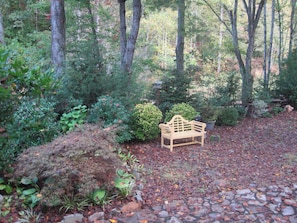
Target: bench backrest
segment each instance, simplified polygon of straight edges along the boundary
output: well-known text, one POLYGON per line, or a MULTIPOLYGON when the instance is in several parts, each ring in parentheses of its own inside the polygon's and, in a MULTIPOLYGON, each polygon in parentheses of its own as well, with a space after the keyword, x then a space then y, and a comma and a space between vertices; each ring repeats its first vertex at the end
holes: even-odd
POLYGON ((172 127, 175 133, 176 132, 181 132, 193 130, 192 127, 193 129, 192 123, 186 120, 181 116, 180 115, 176 115, 166 124, 172 127))

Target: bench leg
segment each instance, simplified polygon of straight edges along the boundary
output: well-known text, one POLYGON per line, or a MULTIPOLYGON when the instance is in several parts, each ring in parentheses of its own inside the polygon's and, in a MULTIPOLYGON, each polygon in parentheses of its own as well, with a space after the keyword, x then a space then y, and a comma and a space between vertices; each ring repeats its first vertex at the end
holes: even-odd
POLYGON ((162 135, 161 136, 161 148, 165 147, 164 146, 164 139, 162 135))
POLYGON ((171 137, 170 142, 170 152, 173 152, 173 139, 171 137))

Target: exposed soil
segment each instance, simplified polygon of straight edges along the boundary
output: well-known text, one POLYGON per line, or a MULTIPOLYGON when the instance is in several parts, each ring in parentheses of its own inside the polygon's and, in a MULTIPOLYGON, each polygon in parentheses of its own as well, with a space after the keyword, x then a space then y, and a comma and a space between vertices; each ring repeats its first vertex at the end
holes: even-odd
MULTIPOLYGON (((164 204, 164 202, 191 196, 201 197, 224 190, 234 190, 255 187, 261 187, 273 185, 290 185, 297 182, 297 111, 289 113, 282 113, 272 118, 250 119, 245 119, 234 127, 224 127, 216 126, 214 130, 208 132, 204 147, 196 145, 181 147, 176 147, 172 153, 167 149, 161 149, 159 139, 154 141, 143 143, 132 143, 124 146, 140 161, 138 162, 144 166, 141 180, 144 186, 142 197, 144 201, 144 206, 149 206, 159 204, 164 204)), ((55 214, 51 212, 47 214, 45 222, 56 222, 62 218, 59 214, 55 214)), ((128 201, 120 201, 106 207, 106 211, 110 210, 114 207, 118 207, 128 201)), ((100 211, 100 208, 91 208, 83 214, 89 215, 96 211, 100 211)))

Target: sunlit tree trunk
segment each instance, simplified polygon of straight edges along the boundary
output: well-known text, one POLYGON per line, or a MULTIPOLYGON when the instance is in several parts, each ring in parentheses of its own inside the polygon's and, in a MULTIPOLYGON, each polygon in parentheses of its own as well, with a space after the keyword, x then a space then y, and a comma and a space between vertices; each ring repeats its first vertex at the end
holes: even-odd
POLYGON ((4 28, 3 24, 2 13, 0 9, 0 44, 5 44, 4 37, 4 28))
POLYGON ((65 37, 66 39, 65 28, 66 22, 64 4, 64 0, 51 0, 51 20, 52 40, 51 44, 52 54, 52 64, 54 65, 56 78, 61 78, 64 72, 65 66, 65 56, 66 46, 65 37))
POLYGON ((263 17, 264 36, 263 43, 264 47, 263 62, 263 76, 264 88, 267 89, 268 87, 267 69, 267 4, 264 4, 263 17))
POLYGON ((176 66, 178 74, 183 74, 184 72, 184 45, 185 27, 185 0, 178 0, 178 33, 176 49, 176 66))
MULTIPOLYGON (((219 37, 219 44, 218 59, 218 63, 217 72, 220 73, 221 69, 221 52, 223 37, 223 25, 221 22, 220 26, 219 37)), ((223 17, 223 7, 221 7, 220 14, 220 19, 222 22, 224 18, 223 17)))
POLYGON ((278 23, 279 37, 279 41, 278 46, 279 44, 278 51, 278 63, 279 73, 281 73, 282 67, 281 62, 282 64, 282 52, 283 48, 282 50, 283 44, 282 45, 283 41, 283 30, 282 15, 281 10, 282 10, 279 0, 277 0, 277 7, 278 23))

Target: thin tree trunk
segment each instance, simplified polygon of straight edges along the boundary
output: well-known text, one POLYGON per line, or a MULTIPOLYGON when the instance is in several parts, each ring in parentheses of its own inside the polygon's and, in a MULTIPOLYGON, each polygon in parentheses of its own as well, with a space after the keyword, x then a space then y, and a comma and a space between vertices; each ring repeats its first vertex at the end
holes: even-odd
POLYGON ((272 54, 273 44, 274 30, 275 14, 275 0, 272 0, 271 18, 271 23, 270 38, 269 43, 268 56, 267 73, 267 88, 269 85, 271 70, 272 54))
POLYGON ((135 50, 136 41, 138 36, 140 24, 141 14, 142 7, 141 2, 141 0, 133 0, 133 12, 132 25, 129 37, 127 42, 126 55, 125 53, 126 66, 125 71, 129 73, 131 73, 131 69, 133 61, 135 50))
POLYGON ((52 50, 52 62, 54 66, 55 70, 55 74, 56 78, 60 78, 64 72, 65 64, 65 52, 66 48, 65 35, 65 23, 66 21, 64 5, 64 0, 51 0, 51 14, 52 44, 51 42, 52 50))
POLYGON ((125 72, 126 65, 125 56, 127 43, 126 32, 126 8, 125 4, 126 0, 118 0, 119 4, 120 25, 120 47, 121 65, 121 70, 125 72))
POLYGON ((185 26, 185 0, 178 0, 178 33, 176 49, 176 63, 177 73, 179 74, 183 74, 184 72, 184 44, 185 26))
MULTIPOLYGON (((217 72, 220 73, 221 69, 221 52, 223 37, 223 25, 224 24, 220 23, 219 41, 219 45, 218 60, 218 65, 217 72)), ((222 22, 224 18, 223 17, 223 6, 221 6, 220 15, 220 19, 222 22)))
POLYGON ((263 76, 264 88, 267 89, 268 89, 268 85, 267 70, 267 17, 267 6, 265 3, 263 11, 263 18, 264 34, 264 38, 263 42, 264 46, 263 63, 263 76))
POLYGON ((290 23, 290 30, 289 45, 289 55, 291 55, 293 46, 293 39, 295 31, 294 26, 295 8, 296 10, 296 0, 291 0, 291 8, 290 23))
POLYGON ((4 37, 4 29, 2 15, 1 8, 0 11, 0 44, 5 44, 4 37))
POLYGON ((278 58, 278 64, 279 72, 281 75, 282 65, 281 67, 282 57, 282 41, 283 43, 282 23, 281 8, 279 0, 277 0, 278 18, 278 23, 279 37, 279 41, 278 58))

